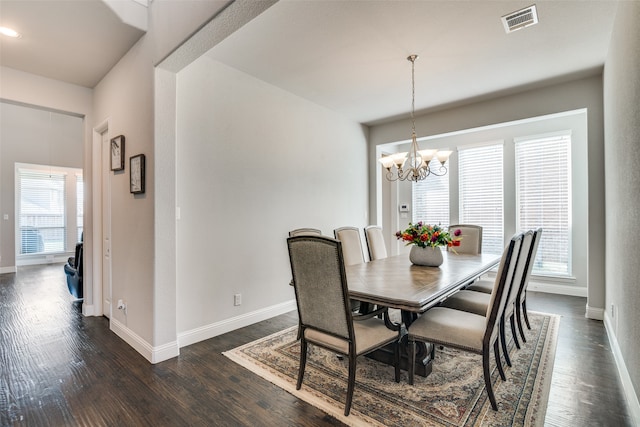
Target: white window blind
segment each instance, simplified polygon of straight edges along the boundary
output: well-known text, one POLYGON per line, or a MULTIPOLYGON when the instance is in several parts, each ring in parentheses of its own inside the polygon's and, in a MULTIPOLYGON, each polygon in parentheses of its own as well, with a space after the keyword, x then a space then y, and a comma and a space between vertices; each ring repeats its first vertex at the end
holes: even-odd
POLYGON ((542 227, 543 231, 533 269, 533 274, 571 276, 570 250, 571 244, 570 226, 571 208, 570 168, 569 163, 571 138, 569 134, 548 137, 515 141, 516 169, 517 225, 519 229, 524 230, 542 227))
POLYGON ((77 231, 77 240, 78 242, 82 241, 83 223, 83 194, 84 196, 83 188, 84 188, 82 175, 76 175, 76 199, 77 231))
POLYGON ((502 144, 473 147, 459 150, 458 156, 459 178, 459 213, 460 223, 479 225, 483 227, 483 237, 482 248, 483 252, 501 254, 504 248, 503 233, 503 148, 502 144))
MULTIPOLYGON (((413 207, 412 220, 414 223, 420 221, 430 224, 439 224, 444 227, 448 227, 450 219, 449 202, 449 174, 442 176, 429 175, 426 179, 418 182, 414 182, 412 186, 412 193, 413 207)), ((430 162, 430 167, 436 170, 440 167, 440 163, 437 159, 430 162)))
POLYGON ((66 223, 65 218, 65 173, 35 171, 19 169, 18 173, 20 190, 19 222, 20 244, 20 254, 61 252, 65 250, 66 223))

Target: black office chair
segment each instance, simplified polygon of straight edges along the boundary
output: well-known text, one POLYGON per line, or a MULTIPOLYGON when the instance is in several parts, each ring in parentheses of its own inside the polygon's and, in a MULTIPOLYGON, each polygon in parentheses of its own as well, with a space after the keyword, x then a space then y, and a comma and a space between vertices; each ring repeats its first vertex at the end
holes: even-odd
POLYGON ((67 264, 64 265, 64 269, 67 279, 67 284, 69 291, 74 298, 79 299, 83 299, 83 233, 81 236, 81 241, 76 244, 75 251, 75 256, 69 258, 67 264))

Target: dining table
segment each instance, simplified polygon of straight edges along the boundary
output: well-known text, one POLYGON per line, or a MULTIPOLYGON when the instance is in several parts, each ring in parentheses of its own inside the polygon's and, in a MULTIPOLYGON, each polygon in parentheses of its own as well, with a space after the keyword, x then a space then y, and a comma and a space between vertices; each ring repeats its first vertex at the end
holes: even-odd
MULTIPOLYGON (((452 251, 443 250, 443 263, 437 267, 420 266, 412 264, 407 253, 345 267, 350 298, 361 301, 365 308, 369 305, 387 307, 400 310, 401 326, 405 332, 412 322, 421 313, 439 304, 451 295, 496 267, 500 261, 501 255, 488 253, 472 254, 459 254, 452 251)), ((416 375, 428 376, 432 368, 431 349, 424 345, 419 345, 416 360, 416 375)), ((392 354, 389 350, 371 354, 371 358, 392 364, 392 354)), ((403 339, 401 368, 407 369, 409 358, 407 352, 406 335, 403 339)))

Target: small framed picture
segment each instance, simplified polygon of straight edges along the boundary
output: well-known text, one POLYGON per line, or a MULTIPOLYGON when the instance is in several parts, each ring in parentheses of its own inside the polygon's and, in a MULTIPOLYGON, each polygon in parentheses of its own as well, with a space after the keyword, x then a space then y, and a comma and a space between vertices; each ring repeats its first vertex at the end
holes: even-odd
POLYGON ((140 194, 145 192, 145 154, 140 154, 135 156, 130 157, 130 192, 133 194, 140 194))
POLYGON ((124 170, 124 160, 125 138, 123 135, 119 135, 110 140, 111 146, 110 145, 111 159, 111 171, 117 171, 124 170))

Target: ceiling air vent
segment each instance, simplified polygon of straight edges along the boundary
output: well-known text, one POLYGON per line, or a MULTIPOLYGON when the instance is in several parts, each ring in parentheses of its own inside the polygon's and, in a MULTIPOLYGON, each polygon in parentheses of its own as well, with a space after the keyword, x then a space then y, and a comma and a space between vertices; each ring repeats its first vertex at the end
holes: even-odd
POLYGON ((538 23, 538 19, 535 5, 530 6, 515 12, 510 13, 506 15, 501 18, 505 29, 506 33, 510 33, 528 26, 533 25, 538 23))

